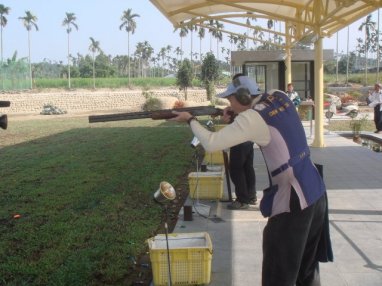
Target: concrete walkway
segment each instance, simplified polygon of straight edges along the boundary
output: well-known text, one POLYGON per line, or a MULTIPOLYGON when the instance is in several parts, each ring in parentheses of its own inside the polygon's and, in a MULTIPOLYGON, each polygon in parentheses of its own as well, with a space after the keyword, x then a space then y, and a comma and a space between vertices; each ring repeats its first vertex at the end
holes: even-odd
MULTIPOLYGON (((320 264, 322 286, 378 286, 382 285, 382 153, 378 153, 357 144, 350 140, 333 133, 325 134, 325 148, 311 148, 313 162, 323 165, 324 180, 328 189, 330 225, 335 261, 331 263, 320 264)), ((262 232, 267 220, 262 217, 257 206, 253 206, 248 210, 231 211, 226 208, 228 203, 214 200, 194 201, 193 221, 185 221, 181 212, 174 233, 197 232, 208 232, 212 239, 213 250, 211 286, 234 286, 261 285, 262 241, 262 232), (209 216, 205 217, 202 213, 206 206, 210 206, 209 216)), ((259 150, 255 148, 255 168, 257 180, 258 197, 262 198, 261 190, 267 186, 268 180, 265 165, 259 150)), ((225 197, 227 192, 225 186, 225 197)))

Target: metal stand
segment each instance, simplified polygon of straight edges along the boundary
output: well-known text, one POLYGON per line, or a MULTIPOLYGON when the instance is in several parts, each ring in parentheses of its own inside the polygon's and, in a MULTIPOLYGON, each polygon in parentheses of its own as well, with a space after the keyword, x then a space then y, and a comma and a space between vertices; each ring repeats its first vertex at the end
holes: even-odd
MULTIPOLYGON (((196 213, 203 217, 208 218, 210 214, 210 211, 211 207, 207 205, 199 203, 199 179, 197 176, 196 181, 196 204, 194 200, 193 207, 193 208, 195 212, 196 213)), ((196 168, 196 173, 198 177, 199 171, 198 152, 196 148, 195 147, 195 152, 196 168)))
POLYGON ((165 212, 165 225, 164 223, 165 231, 166 244, 167 254, 168 272, 168 285, 171 286, 172 286, 171 270, 170 255, 169 247, 168 232, 168 226, 167 222, 168 220, 168 208, 167 203, 165 206, 164 204, 165 212))
POLYGON ((233 201, 232 198, 231 183, 229 169, 229 161, 227 152, 223 150, 223 156, 225 172, 226 180, 227 184, 228 196, 228 200, 219 200, 222 202, 231 202, 233 201))
POLYGON ((330 130, 329 130, 331 118, 333 117, 334 113, 330 111, 326 111, 328 112, 325 112, 325 115, 328 120, 328 130, 327 134, 331 134, 330 130))

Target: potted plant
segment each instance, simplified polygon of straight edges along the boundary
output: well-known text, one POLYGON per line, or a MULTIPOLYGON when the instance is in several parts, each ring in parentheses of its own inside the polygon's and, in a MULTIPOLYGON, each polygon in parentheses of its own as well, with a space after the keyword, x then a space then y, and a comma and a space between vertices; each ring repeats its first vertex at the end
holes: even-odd
POLYGON ((353 141, 357 143, 361 143, 362 142, 361 137, 361 132, 365 126, 366 126, 367 122, 368 115, 364 115, 358 119, 352 118, 350 125, 352 132, 353 137, 353 141))

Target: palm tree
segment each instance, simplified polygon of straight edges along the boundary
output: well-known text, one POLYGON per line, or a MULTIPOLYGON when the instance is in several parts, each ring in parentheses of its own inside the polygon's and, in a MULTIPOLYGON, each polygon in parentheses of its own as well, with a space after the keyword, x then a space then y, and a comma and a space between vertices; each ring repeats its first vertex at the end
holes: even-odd
POLYGON ((90 37, 91 45, 90 43, 89 49, 92 53, 93 63, 93 89, 95 89, 95 53, 100 52, 101 52, 100 46, 100 42, 95 40, 93 39, 95 38, 90 37))
MULTIPOLYGON (((4 70, 2 69, 3 63, 3 28, 6 26, 7 22, 7 18, 3 15, 8 15, 10 10, 10 8, 8 7, 6 7, 2 4, 0 4, 0 23, 1 37, 0 41, 1 43, 1 70, 4 70)), ((4 76, 2 76, 2 89, 4 89, 4 76)))
POLYGON ((166 55, 166 47, 162 47, 164 48, 161 48, 159 54, 158 54, 159 56, 162 60, 162 77, 164 77, 165 66, 165 62, 164 62, 166 55))
MULTIPOLYGON (((250 20, 252 19, 248 18, 246 19, 247 31, 248 36, 250 33, 250 29, 249 27, 251 26, 251 22, 250 20)), ((249 50, 249 40, 247 37, 246 42, 246 49, 249 50)))
POLYGON ((130 33, 133 34, 135 33, 136 25, 135 19, 133 18, 140 17, 140 15, 132 13, 132 9, 130 8, 127 10, 123 11, 123 14, 121 18, 122 23, 119 28, 121 31, 124 27, 128 35, 128 83, 130 86, 130 33))
POLYGON ((190 24, 187 27, 187 28, 190 32, 191 44, 191 49, 190 54, 191 66, 193 69, 193 31, 197 31, 197 29, 196 25, 190 24))
POLYGON ((0 20, 1 38, 1 65, 3 62, 3 29, 7 24, 7 18, 3 15, 8 15, 10 10, 10 8, 8 7, 6 7, 2 4, 0 4, 0 20))
POLYGON ((379 42, 380 36, 379 38, 380 32, 380 9, 378 9, 377 18, 378 18, 377 25, 376 41, 377 57, 377 69, 376 82, 379 82, 379 76, 380 58, 380 47, 379 42))
POLYGON ((271 44, 270 46, 271 40, 270 31, 274 25, 274 21, 272 19, 268 19, 267 22, 267 28, 269 29, 268 34, 268 39, 269 43, 268 46, 268 50, 270 50, 271 44))
POLYGON ((28 33, 28 55, 29 63, 30 83, 30 87, 32 90, 33 86, 32 72, 31 63, 31 53, 30 36, 30 32, 34 26, 37 32, 38 31, 38 27, 36 23, 38 19, 38 18, 29 11, 25 11, 26 15, 23 17, 19 17, 19 19, 23 21, 23 24, 26 29, 28 33))
POLYGON ((200 40, 199 45, 200 54, 199 55, 199 60, 201 64, 202 61, 202 40, 205 36, 205 28, 201 27, 200 27, 198 32, 198 36, 200 40))
POLYGON ((70 75, 71 75, 70 70, 70 55, 69 57, 70 51, 70 34, 72 30, 72 26, 76 28, 77 31, 78 29, 78 27, 76 23, 75 24, 76 18, 76 17, 74 13, 70 13, 66 12, 66 16, 63 21, 61 25, 66 26, 66 31, 68 35, 68 46, 67 44, 68 50, 68 57, 67 55, 68 63, 68 86, 69 90, 71 88, 71 84, 70 75))
POLYGON ((216 58, 219 62, 219 41, 222 41, 223 37, 223 35, 220 29, 223 29, 224 27, 224 25, 218 21, 216 20, 214 25, 215 29, 212 29, 212 34, 217 40, 216 58))
MULTIPOLYGON (((180 45, 181 51, 182 51, 180 55, 181 55, 181 62, 183 59, 183 37, 186 37, 188 33, 188 29, 185 27, 180 27, 180 32, 179 31, 180 41, 180 45)), ((174 32, 178 30, 179 28, 175 28, 174 32)))
POLYGON ((363 31, 361 30, 365 29, 365 83, 367 86, 367 72, 368 66, 367 68, 368 55, 368 51, 370 47, 371 35, 371 31, 375 31, 375 24, 377 24, 373 21, 371 21, 372 14, 369 14, 366 18, 365 22, 362 23, 359 27, 359 31, 363 31))
POLYGON ((351 25, 348 25, 347 28, 347 53, 346 70, 346 84, 348 84, 349 74, 349 58, 350 60, 349 53, 349 26, 351 25))

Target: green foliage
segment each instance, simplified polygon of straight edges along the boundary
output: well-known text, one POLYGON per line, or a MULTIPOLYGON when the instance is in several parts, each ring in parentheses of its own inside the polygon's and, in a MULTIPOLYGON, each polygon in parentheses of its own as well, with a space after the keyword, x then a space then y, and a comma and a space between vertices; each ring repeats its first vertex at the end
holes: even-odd
POLYGON ((353 118, 350 122, 350 127, 353 133, 353 136, 356 136, 360 134, 360 133, 364 128, 367 124, 368 120, 368 116, 366 115, 364 115, 359 118, 360 119, 355 119, 353 118))
MULTIPOLYGON (((137 87, 141 87, 147 89, 157 87, 167 86, 167 87, 176 85, 176 78, 130 78, 131 86, 137 87)), ((35 87, 39 89, 50 88, 67 88, 67 79, 63 78, 37 78, 33 81, 35 82, 35 87)), ((128 88, 128 78, 122 78, 112 77, 110 78, 96 78, 97 88, 128 88)), ((71 78, 71 84, 72 88, 78 88, 93 89, 93 80, 90 78, 71 78)))
POLYGON ((207 99, 210 100, 214 97, 215 93, 215 82, 218 80, 220 72, 219 71, 219 64, 215 57, 212 53, 208 53, 204 59, 203 60, 201 72, 201 79, 204 84, 206 88, 207 94, 207 99))
POLYGON ((157 98, 153 97, 153 92, 149 91, 143 91, 142 94, 146 99, 146 100, 142 108, 145 111, 151 111, 163 109, 162 104, 162 102, 157 98))
POLYGON ((158 228, 161 223, 163 210, 151 199, 161 180, 167 179, 175 187, 183 186, 182 177, 191 167, 193 151, 188 145, 192 135, 188 127, 161 121, 146 120, 122 121, 96 124, 90 128, 86 118, 16 121, 9 126, 0 143, 2 154, 0 165, 2 180, 0 187, 0 285, 132 285, 131 275, 138 257, 146 251, 145 240, 164 229, 158 228), (153 128, 163 125, 167 128, 153 128), (18 213, 20 218, 13 218, 18 213))
POLYGON ((180 89, 184 90, 185 96, 185 100, 187 100, 187 88, 192 85, 193 75, 193 71, 191 63, 188 59, 184 59, 177 73, 177 78, 176 82, 180 89))
POLYGON ((208 53, 204 59, 203 60, 201 72, 201 79, 204 83, 217 81, 219 78, 219 64, 215 57, 213 53, 208 53))
POLYGON ((28 59, 24 58, 18 59, 17 56, 17 50, 11 58, 4 62, 1 67, 0 78, 0 90, 18 90, 30 88, 30 79, 28 59))
POLYGON ((356 90, 352 90, 348 92, 349 95, 356 100, 359 100, 363 95, 360 91, 356 90))

